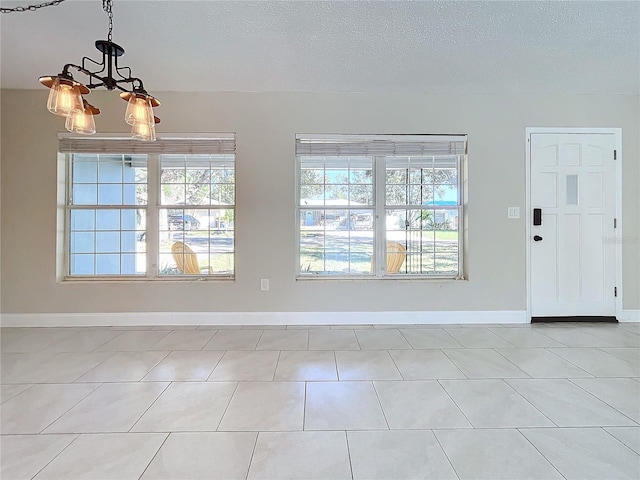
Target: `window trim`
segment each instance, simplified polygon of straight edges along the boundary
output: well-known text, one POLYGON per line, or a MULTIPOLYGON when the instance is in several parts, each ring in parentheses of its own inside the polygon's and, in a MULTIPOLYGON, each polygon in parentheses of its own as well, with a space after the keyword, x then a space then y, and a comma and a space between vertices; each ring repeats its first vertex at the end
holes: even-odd
MULTIPOLYGON (((404 279, 441 279, 464 280, 464 264, 463 260, 464 254, 464 231, 467 231, 464 227, 465 202, 465 198, 463 185, 466 177, 466 171, 463 170, 465 161, 466 154, 464 155, 456 155, 457 189, 458 196, 457 205, 446 205, 429 207, 429 209, 438 210, 454 210, 458 212, 458 273, 454 275, 448 274, 405 274, 401 275, 393 274, 383 274, 383 278, 404 279)), ((381 192, 383 216, 379 218, 386 218, 386 211, 397 209, 425 209, 424 206, 414 205, 397 206, 393 205, 386 205, 385 192, 381 192)), ((387 165, 385 157, 378 157, 381 161, 383 173, 386 174, 387 165)), ((386 250, 384 247, 384 242, 379 242, 384 253, 384 259, 386 263, 386 250)), ((385 180, 384 187, 387 185, 385 180)), ((380 233, 384 232, 383 228, 380 233)))
MULTIPOLYGON (((328 280, 337 281, 420 281, 429 280, 438 281, 465 280, 465 240, 467 233, 467 206, 465 192, 468 180, 467 155, 468 136, 464 134, 440 135, 386 135, 296 134, 296 162, 294 219, 295 217, 295 243, 296 281, 328 280), (385 219, 387 209, 409 209, 409 205, 387 206, 385 193, 386 181, 387 162, 385 156, 394 156, 386 153, 390 144, 401 144, 404 140, 415 143, 408 148, 417 152, 416 142, 425 141, 426 138, 438 143, 438 148, 449 142, 453 153, 446 153, 456 157, 458 204, 454 206, 432 207, 436 209, 457 210, 459 219, 458 228, 458 266, 456 274, 390 274, 385 271, 386 259, 386 238, 385 219), (327 156, 340 156, 338 151, 343 143, 355 142, 342 156, 356 156, 363 155, 373 157, 373 185, 374 209, 373 229, 374 251, 372 272, 357 274, 329 274, 323 273, 305 274, 301 271, 300 242, 301 236, 300 213, 302 209, 300 203, 302 166, 300 157, 308 156, 314 152, 313 147, 306 146, 300 150, 301 140, 311 142, 317 141, 324 144, 325 150, 328 144, 327 156), (365 154, 368 149, 377 153, 365 154)), ((409 154, 402 152, 395 156, 420 156, 416 153, 409 154)), ((432 154, 422 153, 421 156, 439 156, 432 154)), ((327 206, 317 207, 327 209, 327 206)))
MULTIPOLYGON (((57 280, 64 283, 85 282, 163 282, 208 281, 236 281, 236 231, 234 227, 233 271, 229 274, 191 274, 159 275, 159 211, 173 207, 161 204, 161 159, 163 154, 196 155, 233 155, 234 187, 236 184, 235 133, 216 133, 209 136, 199 134, 176 137, 164 137, 153 144, 137 142, 117 134, 98 137, 75 137, 66 133, 59 134, 58 171, 59 179, 64 178, 64 185, 59 185, 58 202, 58 224, 63 227, 58 229, 57 266, 57 280), (146 272, 142 274, 118 274, 70 275, 71 243, 71 210, 96 209, 145 210, 146 224, 146 272), (73 154, 86 153, 98 155, 123 155, 122 148, 132 144, 131 150, 123 154, 147 155, 147 204, 141 205, 71 205, 73 154), (168 152, 160 151, 157 146, 169 145, 168 152), (212 153, 207 148, 221 149, 212 153), (233 150, 229 149, 232 142, 233 150)), ((198 206, 180 205, 184 208, 210 210, 223 209, 219 206, 209 205, 198 206)), ((236 221, 236 196, 234 193, 234 204, 224 205, 224 209, 234 209, 234 225, 236 221)))

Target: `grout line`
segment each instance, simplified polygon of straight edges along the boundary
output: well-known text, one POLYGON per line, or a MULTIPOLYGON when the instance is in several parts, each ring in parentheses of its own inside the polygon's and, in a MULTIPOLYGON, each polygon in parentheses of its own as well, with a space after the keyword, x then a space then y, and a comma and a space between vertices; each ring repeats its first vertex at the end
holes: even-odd
MULTIPOLYGON (((467 415, 451 395, 446 388, 441 382, 442 379, 438 379, 434 381, 436 381, 440 387, 450 399, 466 420, 468 422, 472 429, 473 429, 477 428, 475 426, 467 416, 467 415)), ((459 381, 465 381, 465 379, 459 379, 459 381)), ((457 381, 454 378, 453 381, 457 381)))
POLYGON ((278 353, 277 358, 275 363, 272 377, 271 381, 273 382, 277 381, 275 379, 276 373, 278 368, 282 350, 279 350, 278 353))
POLYGON ((406 336, 402 331, 402 329, 398 328, 398 330, 401 335, 405 340, 411 348, 412 350, 416 350, 416 349, 412 343, 409 340, 406 336))
MULTIPOLYGON (((527 376, 525 377, 521 377, 524 378, 533 378, 533 376, 528 373, 521 368, 504 355, 503 355, 499 352, 499 348, 500 347, 496 348, 495 347, 490 349, 491 350, 512 365, 521 372, 525 374, 527 376)), ((500 377, 503 378, 514 378, 512 377, 500 377)))
POLYGON ((116 335, 108 340, 107 340, 99 345, 90 352, 97 353, 98 353, 97 350, 113 340, 114 340, 119 337, 125 332, 123 331, 122 331, 116 335))
MULTIPOLYGON (((131 432, 131 431, 144 416, 153 406, 167 390, 174 382, 167 382, 167 385, 165 387, 157 396, 132 425, 127 432, 128 433, 138 433, 136 432, 131 432)), ((156 383, 166 383, 164 382, 150 382, 147 384, 156 383)))
MULTIPOLYGON (((352 329, 355 338, 358 345, 358 349, 361 351, 363 351, 364 350, 361 345, 360 341, 358 337, 357 331, 354 329, 353 331, 352 329)), ((376 329, 372 330, 375 331, 375 330, 376 329)))
POLYGON ((112 353, 102 361, 97 364, 93 367, 91 368, 79 375, 69 383, 76 383, 79 379, 93 370, 99 367, 113 357, 117 352, 89 352, 92 353, 112 353))
MULTIPOLYGON (((621 415, 629 419, 638 425, 638 422, 621 411, 617 408, 595 394, 588 390, 582 386, 576 383, 572 380, 578 380, 580 379, 569 378, 565 379, 575 386, 588 394, 597 400, 603 403, 613 409, 621 415)), ((594 379, 586 379, 589 380, 600 380, 604 378, 611 378, 609 377, 599 377, 594 379)), ((622 377, 618 379, 622 379, 622 377)))
POLYGON ((400 375, 402 381, 406 380, 402 372, 398 366, 389 349, 385 350, 391 359, 395 367, 400 375))
MULTIPOLYGON (((557 347, 557 348, 566 347, 564 348, 569 348, 569 346, 556 339, 551 336, 546 334, 545 332, 540 329, 540 331, 539 332, 537 328, 535 331, 555 342, 559 343, 561 347, 557 347)), ((545 324, 545 328, 550 328, 546 326, 545 324)))
POLYGON ((464 379, 471 379, 470 377, 466 375, 466 374, 458 364, 446 354, 446 349, 438 349, 446 359, 453 364, 460 372, 464 377, 464 379))
POLYGON ((387 426, 387 430, 391 430, 385 413, 384 408, 380 399, 379 394, 377 390, 375 385, 375 381, 371 380, 373 381, 370 381, 379 404, 381 410, 383 415, 383 417, 387 426))
POLYGON ((344 432, 345 436, 347 451, 350 468, 351 478, 353 480, 354 478, 352 461, 348 436, 348 434, 346 430, 344 432))
MULTIPOLYGON (((512 385, 503 378, 500 380, 526 401, 530 405, 543 416, 551 422, 556 428, 561 428, 557 423, 535 405, 523 394, 512 385)), ((538 428, 544 428, 543 426, 538 428)), ((528 379, 523 379, 526 380, 528 379)))
MULTIPOLYGON (((26 388, 23 389, 17 393, 5 399, 0 403, 3 404, 23 393, 30 389, 35 384, 31 383, 32 384, 20 383, 7 383, 9 384, 2 383, 2 386, 22 385, 26 385, 26 388)), ((1 408, 0 406, 0 410, 1 412, 1 408)))
MULTIPOLYGON (((80 399, 64 412, 60 415, 38 432, 38 434, 42 434, 42 432, 51 426, 70 411, 87 398, 101 388, 103 384, 102 383, 99 385, 86 395, 80 399)), ((58 384, 61 385, 74 385, 72 384, 58 384)), ((41 385, 43 384, 38 384, 41 385)))
POLYGON ((452 340, 460 345, 460 347, 455 347, 458 348, 465 348, 463 349, 472 348, 470 347, 465 346, 467 345, 462 344, 462 342, 458 340, 448 331, 446 327, 441 329, 443 330, 442 331, 452 339, 454 339, 452 340))
MULTIPOLYGON (((522 432, 520 428, 528 428, 526 427, 521 427, 515 429, 543 458, 556 470, 561 477, 566 479, 567 477, 563 475, 557 467, 537 448, 535 444, 533 444, 526 435, 522 432)), ((530 428, 535 428, 533 427, 527 427, 530 428)))
MULTIPOLYGON (((460 479, 460 475, 459 474, 456 470, 448 454, 442 445, 439 438, 434 430, 431 430, 431 432, 436 441, 452 469, 458 479, 460 479)), ((450 429, 440 429, 443 430, 452 430, 450 429)), ((455 428, 454 431, 456 430, 455 428)))
POLYGON ((640 342, 638 346, 638 347, 600 347, 600 349, 606 353, 615 357, 620 360, 625 361, 623 362, 628 362, 628 359, 627 359, 622 356, 617 355, 616 353, 621 353, 615 351, 623 349, 633 350, 637 353, 639 346, 640 348, 640 342))
POLYGON ((303 418, 302 431, 305 431, 306 423, 306 416, 307 396, 307 387, 308 383, 306 380, 304 383, 304 388, 303 409, 303 418))
POLYGON ((610 436, 623 445, 632 452, 636 454, 636 455, 640 455, 640 453, 636 451, 620 439, 607 429, 608 428, 640 428, 637 426, 612 427, 608 426, 610 427, 598 427, 600 428, 610 436))
POLYGON ((262 329, 257 341, 253 348, 250 350, 255 351, 257 351, 257 348, 260 343, 261 340, 264 335, 266 330, 262 329))
POLYGON ((499 328, 490 327, 486 329, 511 345, 511 347, 494 347, 497 348, 524 348, 522 347, 517 345, 511 341, 507 338, 499 334, 498 331, 493 331, 496 330, 500 330, 500 328, 499 328))
POLYGON ((218 334, 221 330, 222 329, 217 329, 219 330, 215 330, 215 331, 209 340, 205 343, 201 349, 201 351, 206 351, 205 348, 208 344, 212 342, 213 340, 218 334))
MULTIPOLYGON (((154 369, 161 363, 166 359, 167 359, 172 352, 171 351, 167 351, 164 356, 157 361, 139 380, 137 380, 138 383, 142 382, 145 377, 154 369)), ((148 351, 142 352, 144 353, 156 353, 156 352, 160 353, 163 351, 156 351, 152 352, 148 351)))
POLYGON ((40 473, 49 465, 53 462, 66 450, 71 446, 71 444, 75 443, 77 440, 81 435, 82 434, 76 434, 75 433, 75 438, 72 440, 59 452, 48 462, 41 468, 32 476, 29 478, 34 478, 40 473))
POLYGON ((149 467, 160 451, 164 446, 167 441, 172 434, 173 433, 169 432, 159 447, 145 467, 143 471, 138 478, 140 479, 142 478, 149 467))
MULTIPOLYGON (((153 347, 155 346, 162 341, 167 337, 175 331, 171 330, 166 330, 164 335, 160 338, 154 343, 150 346, 145 349, 145 351, 154 351, 153 347)), ((151 331, 153 330, 148 330, 151 331)))
POLYGON ((255 451, 257 446, 258 438, 260 434, 259 430, 258 432, 255 432, 256 436, 254 441, 254 445, 251 454, 247 469, 246 476, 245 474, 244 478, 247 479, 250 472, 253 460, 255 455, 255 451))
MULTIPOLYGON (((588 375, 590 375, 590 377, 584 377, 587 378, 598 378, 597 376, 588 371, 565 358, 550 349, 558 349, 561 347, 546 347, 545 350, 551 354, 556 356, 557 357, 562 361, 563 361, 584 372, 588 375)), ((584 348, 582 347, 563 347, 566 348, 584 348)))
POLYGON ((229 351, 227 350, 222 354, 209 374, 205 380, 203 381, 208 382, 209 382, 211 377, 216 369, 220 364, 229 351))
POLYGON ((215 431, 220 431, 219 429, 222 422, 235 395, 239 387, 240 383, 241 382, 236 382, 236 386, 233 392, 229 398, 229 400, 226 405, 223 413, 220 418, 215 431))

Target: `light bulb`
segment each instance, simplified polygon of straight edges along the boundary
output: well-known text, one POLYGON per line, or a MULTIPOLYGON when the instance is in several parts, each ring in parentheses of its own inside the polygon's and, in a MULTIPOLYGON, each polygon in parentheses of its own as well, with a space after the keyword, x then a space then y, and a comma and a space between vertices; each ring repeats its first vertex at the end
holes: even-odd
POLYGON ((133 94, 128 102, 125 114, 125 120, 128 124, 133 125, 140 123, 143 123, 149 125, 153 125, 153 112, 150 98, 146 96, 133 94))
POLYGON ((68 116, 65 122, 65 127, 68 131, 85 135, 90 135, 96 133, 94 117, 91 108, 85 104, 85 108, 80 112, 74 112, 68 116))
POLYGON ((74 83, 64 79, 56 78, 51 86, 47 104, 47 107, 50 112, 61 116, 68 116, 75 112, 83 111, 83 105, 80 90, 74 83))
POLYGON ((156 140, 155 126, 154 122, 150 125, 146 123, 135 123, 132 127, 131 135, 134 140, 143 141, 147 141, 147 142, 156 140))

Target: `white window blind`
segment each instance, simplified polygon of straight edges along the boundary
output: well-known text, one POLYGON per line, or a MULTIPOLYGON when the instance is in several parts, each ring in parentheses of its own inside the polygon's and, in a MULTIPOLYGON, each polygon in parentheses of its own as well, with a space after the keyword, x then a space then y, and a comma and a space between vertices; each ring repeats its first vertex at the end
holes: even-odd
POLYGON ((296 155, 301 156, 435 156, 458 155, 466 154, 467 142, 467 135, 312 135, 298 134, 296 138, 296 155))
POLYGON ((219 154, 232 156, 235 152, 235 134, 216 134, 211 136, 169 137, 158 138, 155 142, 143 142, 135 141, 130 138, 118 136, 76 137, 61 133, 59 137, 59 152, 64 153, 117 154, 171 154, 214 155, 219 154))
POLYGON ((444 155, 440 156, 432 156, 422 157, 418 156, 392 157, 387 157, 386 162, 386 168, 436 168, 440 169, 445 168, 457 168, 457 161, 458 157, 453 155, 444 155))

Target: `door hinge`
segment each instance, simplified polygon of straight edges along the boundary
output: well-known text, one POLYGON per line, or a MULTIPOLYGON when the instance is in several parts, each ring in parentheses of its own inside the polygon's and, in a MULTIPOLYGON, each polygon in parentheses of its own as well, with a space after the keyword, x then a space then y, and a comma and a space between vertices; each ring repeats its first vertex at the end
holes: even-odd
POLYGON ((614 297, 617 297, 617 287, 614 287, 614 297))
POLYGON ((613 223, 614 229, 617 228, 617 218, 614 218, 614 222, 613 223))
POLYGON ((617 160, 617 150, 614 150, 613 155, 613 159, 616 160, 617 160))

